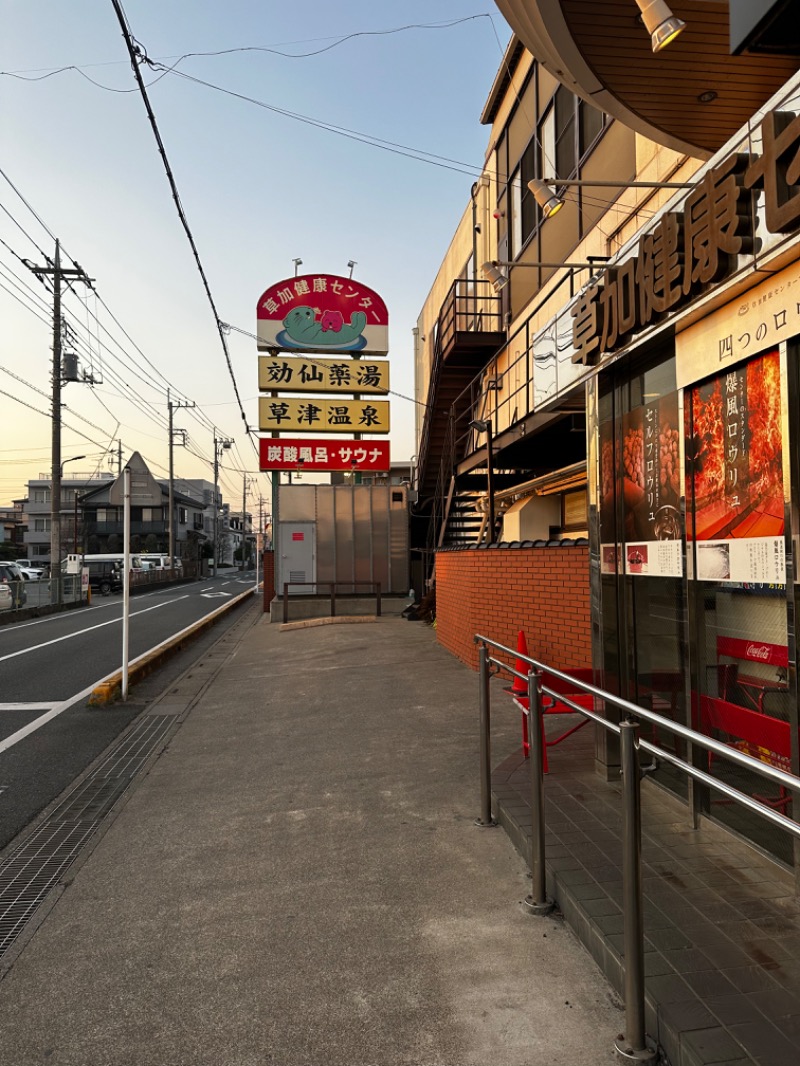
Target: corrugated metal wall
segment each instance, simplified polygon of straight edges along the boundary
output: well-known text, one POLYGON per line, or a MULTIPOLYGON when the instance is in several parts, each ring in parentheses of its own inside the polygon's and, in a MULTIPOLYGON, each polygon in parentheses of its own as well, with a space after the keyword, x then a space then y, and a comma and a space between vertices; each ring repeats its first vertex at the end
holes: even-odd
POLYGON ((317 570, 315 577, 318 582, 333 581, 340 583, 380 583, 383 592, 406 594, 409 587, 409 560, 407 492, 406 485, 296 485, 280 487, 279 524, 302 521, 315 521, 316 527, 317 570))

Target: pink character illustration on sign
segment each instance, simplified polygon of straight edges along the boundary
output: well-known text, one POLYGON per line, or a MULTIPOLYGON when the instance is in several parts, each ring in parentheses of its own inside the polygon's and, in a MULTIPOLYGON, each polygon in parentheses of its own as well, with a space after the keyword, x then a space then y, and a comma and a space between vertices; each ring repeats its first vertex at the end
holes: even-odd
POLYGON ((322 313, 320 324, 324 332, 331 330, 339 334, 344 326, 344 316, 340 311, 332 310, 326 310, 322 313))

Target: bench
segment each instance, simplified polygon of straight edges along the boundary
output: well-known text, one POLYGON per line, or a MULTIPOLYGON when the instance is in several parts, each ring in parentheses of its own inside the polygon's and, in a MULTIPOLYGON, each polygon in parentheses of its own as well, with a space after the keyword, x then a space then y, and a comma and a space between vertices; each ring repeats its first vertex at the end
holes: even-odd
MULTIPOLYGON (((787 682, 779 677, 771 678, 745 672, 748 663, 774 667, 778 671, 788 669, 788 648, 784 645, 718 635, 716 642, 717 662, 707 668, 717 674, 717 696, 693 696, 693 715, 698 729, 709 736, 721 735, 723 742, 753 758, 790 773, 791 737, 789 721, 767 714, 764 704, 771 693, 787 693, 787 682)), ((785 809, 791 800, 790 794, 781 786, 777 796, 754 796, 770 807, 785 809)), ((707 766, 712 767, 714 755, 709 753, 707 766)))
MULTIPOLYGON (((578 723, 557 736, 547 739, 544 733, 544 716, 556 714, 575 714, 580 712, 558 700, 544 695, 542 708, 543 756, 543 772, 548 773, 547 747, 553 746, 560 743, 589 723, 590 718, 584 718, 578 723)), ((545 671, 542 675, 542 684, 549 689, 567 697, 577 705, 592 710, 594 706, 594 696, 578 690, 568 682, 549 674, 545 671)), ((514 696, 514 703, 522 713, 523 751, 525 759, 530 757, 530 748, 528 728, 529 701, 527 696, 514 696)), ((590 667, 570 669, 569 672, 574 679, 589 684, 594 684, 594 671, 590 667)))
POLYGON ((718 688, 719 699, 734 703, 738 697, 745 701, 744 705, 764 714, 764 704, 768 693, 787 691, 786 680, 766 678, 745 672, 741 669, 742 664, 751 663, 774 667, 785 672, 788 666, 788 650, 786 646, 766 642, 719 636, 716 640, 718 688))

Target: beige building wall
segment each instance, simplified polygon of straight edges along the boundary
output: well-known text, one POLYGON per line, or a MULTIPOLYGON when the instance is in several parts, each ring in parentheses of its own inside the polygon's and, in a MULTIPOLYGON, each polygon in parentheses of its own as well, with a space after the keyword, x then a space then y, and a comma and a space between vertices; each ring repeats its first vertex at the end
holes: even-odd
MULTIPOLYGON (((535 61, 524 49, 508 79, 508 72, 517 42, 512 38, 488 98, 493 107, 483 175, 473 188, 473 199, 467 204, 419 316, 415 344, 416 396, 425 402, 431 373, 435 326, 448 293, 475 250, 476 276, 482 280, 481 265, 487 261, 507 258, 508 217, 506 159, 514 167, 560 84, 551 74, 539 66, 525 85, 535 61)), ((550 220, 545 220, 519 256, 517 262, 568 261, 583 262, 590 256, 611 257, 675 194, 675 190, 629 189, 627 182, 687 182, 703 161, 669 150, 615 122, 610 122, 592 153, 580 166, 583 180, 608 180, 619 175, 620 187, 589 190, 566 189, 566 206, 550 220)), ((519 395, 527 386, 521 378, 520 346, 513 336, 529 319, 534 332, 548 323, 570 298, 564 270, 514 269, 514 282, 505 289, 506 330, 513 343, 487 370, 487 376, 503 378, 497 400, 503 400, 503 393, 519 395)), ((524 414, 514 403, 507 404, 507 413, 499 428, 524 414)), ((424 418, 424 407, 417 407, 417 443, 424 418)), ((589 282, 589 270, 575 275, 575 286, 589 282)), ((532 387, 527 398, 532 408, 532 387)))

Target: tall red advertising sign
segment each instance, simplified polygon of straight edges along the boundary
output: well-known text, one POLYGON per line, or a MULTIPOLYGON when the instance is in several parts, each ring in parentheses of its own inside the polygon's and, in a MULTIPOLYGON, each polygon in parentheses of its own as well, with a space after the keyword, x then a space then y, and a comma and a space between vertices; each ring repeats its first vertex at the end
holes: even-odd
POLYGON ((388 311, 382 298, 370 288, 349 278, 324 274, 308 274, 276 282, 262 294, 257 304, 257 346, 260 351, 275 350, 321 353, 349 352, 377 356, 388 354, 388 311))

